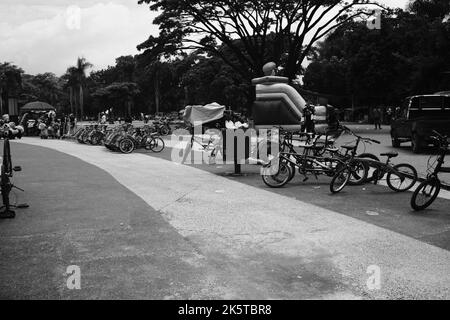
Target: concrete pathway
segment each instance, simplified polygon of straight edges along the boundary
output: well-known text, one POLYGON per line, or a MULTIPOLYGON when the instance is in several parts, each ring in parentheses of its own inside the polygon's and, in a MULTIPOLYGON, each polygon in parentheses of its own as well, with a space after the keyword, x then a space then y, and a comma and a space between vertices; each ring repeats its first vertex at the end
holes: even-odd
POLYGON ((218 289, 222 298, 264 299, 341 298, 450 298, 450 253, 445 250, 347 216, 295 199, 243 184, 194 168, 139 154, 123 155, 110 152, 102 147, 92 147, 65 141, 42 141, 38 139, 24 139, 21 143, 42 146, 73 156, 102 169, 160 213, 171 226, 195 247, 208 266, 216 266, 215 280, 223 285, 218 289), (367 283, 370 276, 367 272, 372 265, 381 268, 381 290, 369 290, 367 283))

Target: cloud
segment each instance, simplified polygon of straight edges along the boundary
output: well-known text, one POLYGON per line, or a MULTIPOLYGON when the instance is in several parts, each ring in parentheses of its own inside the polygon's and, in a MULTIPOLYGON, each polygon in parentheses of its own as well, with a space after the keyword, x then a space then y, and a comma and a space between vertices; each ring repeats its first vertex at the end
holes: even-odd
POLYGON ((2 0, 0 7, 0 61, 10 61, 20 66, 28 73, 38 73, 50 71, 60 75, 70 66, 74 64, 78 56, 83 56, 94 65, 94 69, 100 69, 112 64, 118 56, 137 53, 136 46, 145 40, 151 34, 158 34, 157 26, 153 25, 152 21, 156 14, 149 11, 148 7, 128 1, 117 0, 109 3, 93 3, 93 1, 49 1, 33 0, 27 5, 6 0, 2 0), (80 29, 75 28, 68 14, 67 8, 75 3, 80 6, 80 29))
MULTIPOLYGON (((150 34, 158 35, 158 28, 151 23, 157 13, 149 11, 148 5, 138 5, 136 0, 111 0, 107 2, 99 2, 91 0, 0 0, 0 61, 7 61, 12 62, 20 66, 28 73, 40 73, 49 71, 61 75, 69 66, 74 64, 78 56, 83 56, 94 65, 94 69, 100 69, 113 64, 117 56, 137 53, 136 46, 146 40, 150 34), (81 10, 80 30, 68 28, 67 8, 74 5, 79 6, 81 10)), ((380 2, 394 6, 405 7, 408 0, 383 0, 380 2)))

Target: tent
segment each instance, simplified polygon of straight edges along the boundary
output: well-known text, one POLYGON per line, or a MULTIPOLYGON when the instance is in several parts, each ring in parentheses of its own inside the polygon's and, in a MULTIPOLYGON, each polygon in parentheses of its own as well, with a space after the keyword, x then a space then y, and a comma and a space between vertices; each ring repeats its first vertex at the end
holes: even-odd
POLYGON ((220 119, 224 117, 225 106, 222 106, 217 103, 213 103, 203 106, 199 105, 189 106, 186 107, 183 116, 184 120, 192 124, 193 125, 197 126, 212 122, 220 119))
POLYGON ((56 108, 55 108, 49 104, 44 102, 37 101, 35 102, 28 103, 25 105, 20 109, 22 114, 28 112, 41 112, 56 111, 56 108))

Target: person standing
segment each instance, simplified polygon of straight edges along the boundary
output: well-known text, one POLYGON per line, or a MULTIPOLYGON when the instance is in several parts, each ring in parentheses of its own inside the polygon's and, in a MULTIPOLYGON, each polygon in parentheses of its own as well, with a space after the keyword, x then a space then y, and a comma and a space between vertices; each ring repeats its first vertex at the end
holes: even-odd
POLYGON ((386 113, 387 117, 387 124, 390 125, 391 125, 393 113, 393 111, 391 107, 389 107, 386 113))
POLYGON ((304 110, 304 115, 305 121, 304 119, 305 132, 308 133, 315 133, 315 127, 314 123, 313 116, 315 112, 314 106, 307 104, 304 110))
POLYGON ((76 124, 76 120, 74 114, 70 114, 69 116, 70 130, 69 134, 72 135, 74 134, 74 132, 76 124))
POLYGON ((381 112, 380 108, 375 108, 373 112, 373 117, 375 126, 375 130, 381 130, 381 112))

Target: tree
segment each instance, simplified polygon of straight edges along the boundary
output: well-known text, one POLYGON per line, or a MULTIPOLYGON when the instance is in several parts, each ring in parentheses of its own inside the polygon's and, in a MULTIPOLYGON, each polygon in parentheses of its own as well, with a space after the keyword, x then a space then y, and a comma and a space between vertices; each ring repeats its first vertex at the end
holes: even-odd
POLYGON ((366 0, 345 1, 341 0, 268 0, 264 1, 246 0, 139 0, 140 4, 145 3, 150 5, 150 10, 162 12, 154 21, 161 29, 158 37, 149 36, 148 40, 138 46, 139 50, 150 50, 160 55, 172 55, 188 49, 201 50, 222 58, 229 65, 246 79, 262 74, 262 66, 269 60, 284 64, 285 75, 293 79, 302 68, 302 63, 314 44, 334 29, 357 17, 374 13, 361 5, 370 2, 366 0), (234 59, 230 59, 220 48, 227 48, 232 54, 234 59), (273 41, 268 41, 269 34, 273 37, 273 41))
POLYGON ((66 74, 62 78, 66 81, 65 88, 68 90, 70 106, 70 112, 78 117, 77 98, 76 92, 80 85, 79 84, 79 80, 77 75, 77 71, 75 67, 69 67, 66 72, 66 74))
POLYGON ((409 10, 415 14, 424 16, 428 18, 437 18, 442 20, 445 17, 450 13, 450 2, 447 0, 411 0, 409 6, 409 10))
MULTIPOLYGON (((84 116, 84 90, 86 83, 86 71, 93 66, 93 65, 84 58, 79 57, 77 60, 76 66, 68 67, 65 77, 68 82, 67 86, 69 90, 70 99, 71 103, 71 111, 73 108, 73 103, 78 99, 78 103, 81 120, 84 116), (79 97, 75 98, 76 94, 79 97)), ((76 112, 78 116, 78 108, 76 112)))
POLYGON ((30 75, 23 75, 21 100, 25 102, 29 102, 35 100, 43 101, 48 103, 54 106, 60 105, 64 97, 63 89, 64 81, 60 78, 56 76, 52 73, 42 73, 44 74, 30 75))
POLYGON ((133 107, 133 100, 140 92, 136 83, 126 82, 121 82, 119 83, 114 83, 106 87, 98 89, 92 96, 103 104, 113 105, 112 106, 119 110, 125 105, 126 107, 126 113, 129 117, 131 115, 133 107))
MULTIPOLYGON (((362 22, 355 22, 341 26, 328 36, 324 42, 320 44, 304 76, 304 84, 307 89, 338 96, 347 96, 347 103, 354 96, 360 104, 369 105, 381 103, 386 104, 398 104, 405 97, 411 95, 433 93, 439 91, 448 90, 449 83, 443 71, 450 71, 450 62, 447 55, 450 50, 450 22, 444 22, 441 16, 431 19, 418 6, 413 6, 417 11, 409 11, 397 10, 383 16, 383 26, 381 30, 368 30, 362 22)), ((438 11, 430 10, 431 14, 438 11)), ((428 5, 433 1, 427 1, 428 5)))
POLYGON ((22 78, 23 70, 20 68, 8 62, 0 63, 0 111, 1 113, 5 112, 4 107, 4 98, 7 102, 9 97, 18 96, 22 86, 22 78))

